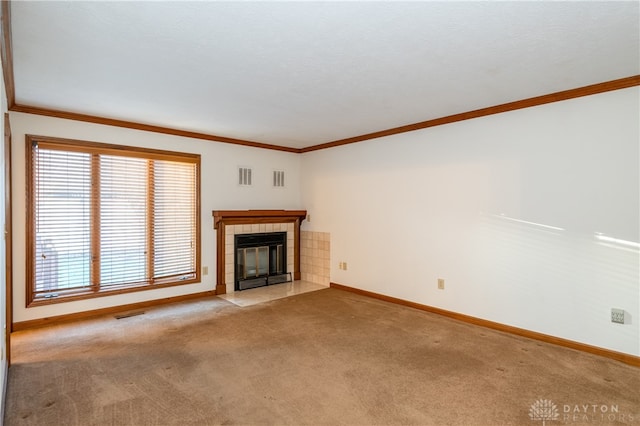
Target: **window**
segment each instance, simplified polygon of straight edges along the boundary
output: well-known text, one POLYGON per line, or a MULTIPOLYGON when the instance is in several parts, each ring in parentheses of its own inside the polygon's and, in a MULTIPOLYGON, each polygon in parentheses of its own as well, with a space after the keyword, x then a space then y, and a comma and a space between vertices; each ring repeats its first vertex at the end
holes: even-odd
POLYGON ((188 154, 44 137, 27 136, 27 169, 29 196, 27 215, 27 306, 196 282, 200 282, 200 226, 199 197, 200 155, 188 154))

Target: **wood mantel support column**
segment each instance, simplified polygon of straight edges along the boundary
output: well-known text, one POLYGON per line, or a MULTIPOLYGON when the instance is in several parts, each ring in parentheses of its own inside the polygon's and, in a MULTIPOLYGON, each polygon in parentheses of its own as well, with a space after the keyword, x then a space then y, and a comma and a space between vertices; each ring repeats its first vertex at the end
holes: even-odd
POLYGON ((217 229, 216 248, 216 285, 215 294, 226 294, 225 273, 225 222, 220 222, 217 229))
POLYGON ((226 261, 225 256, 226 243, 225 238, 226 233, 225 229, 227 225, 246 224, 289 223, 294 223, 294 266, 293 277, 295 281, 301 279, 300 262, 300 228, 302 221, 307 217, 307 210, 214 210, 212 213, 214 220, 213 227, 217 230, 216 241, 216 294, 226 294, 226 276, 225 265, 226 261))

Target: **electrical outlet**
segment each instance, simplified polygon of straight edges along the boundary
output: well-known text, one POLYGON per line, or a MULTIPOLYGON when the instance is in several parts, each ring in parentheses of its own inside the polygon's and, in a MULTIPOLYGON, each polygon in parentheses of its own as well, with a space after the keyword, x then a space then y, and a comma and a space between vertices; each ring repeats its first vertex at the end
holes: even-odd
POLYGON ((343 267, 343 262, 339 262, 339 269, 341 270, 345 269, 343 267))
POLYGON ((440 277, 437 281, 438 289, 443 290, 445 289, 445 284, 444 279, 440 279, 440 277))
POLYGON ((343 270, 345 270, 346 272, 347 268, 347 262, 343 262, 343 270))
POLYGON ((311 222, 311 216, 309 213, 306 218, 307 222, 311 222))
POLYGON ((624 324, 625 322, 625 311, 621 309, 612 308, 611 311, 611 322, 616 323, 624 324))
POLYGON ((208 266, 203 266, 202 269, 202 275, 206 276, 207 274, 208 276, 208 266))

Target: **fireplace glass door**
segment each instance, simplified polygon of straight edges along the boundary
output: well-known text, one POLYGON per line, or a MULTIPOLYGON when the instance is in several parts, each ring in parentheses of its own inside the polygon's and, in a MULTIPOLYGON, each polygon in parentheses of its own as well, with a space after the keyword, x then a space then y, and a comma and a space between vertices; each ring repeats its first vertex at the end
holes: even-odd
POLYGON ((283 250, 283 245, 279 245, 275 246, 270 250, 270 257, 271 259, 270 264, 274 267, 274 271, 269 271, 273 274, 282 274, 285 272, 283 268, 284 267, 283 250))
POLYGON ((241 234, 235 236, 235 290, 243 290, 256 287, 287 282, 291 282, 291 275, 287 270, 287 261, 286 249, 287 235, 285 231, 275 233, 241 234))
POLYGON ((269 246, 260 246, 262 247, 241 248, 237 250, 237 255, 240 277, 240 279, 246 279, 255 278, 269 274, 269 246))

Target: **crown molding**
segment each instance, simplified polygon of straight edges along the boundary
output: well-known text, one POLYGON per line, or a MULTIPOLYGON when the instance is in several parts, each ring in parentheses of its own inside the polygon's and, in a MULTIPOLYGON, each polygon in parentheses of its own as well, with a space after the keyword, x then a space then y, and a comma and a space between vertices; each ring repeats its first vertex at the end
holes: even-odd
POLYGON ((110 118, 51 109, 18 104, 14 104, 10 111, 53 117, 91 123, 125 128, 191 138, 224 143, 295 153, 299 153, 300 149, 246 140, 232 138, 216 135, 196 132, 166 127, 110 118))
POLYGON ((536 106, 556 102, 632 87, 640 85, 640 74, 629 77, 610 81, 553 93, 493 106, 411 124, 325 143, 300 149, 302 153, 325 149, 403 133, 452 123, 536 106))
POLYGON ((325 149, 361 142, 369 140, 472 119, 572 99, 631 87, 640 86, 640 74, 628 77, 609 81, 553 93, 488 107, 384 130, 329 142, 302 148, 296 148, 253 141, 232 138, 221 136, 135 122, 45 108, 16 104, 8 108, 11 111, 39 115, 146 131, 204 140, 300 154, 325 149))

